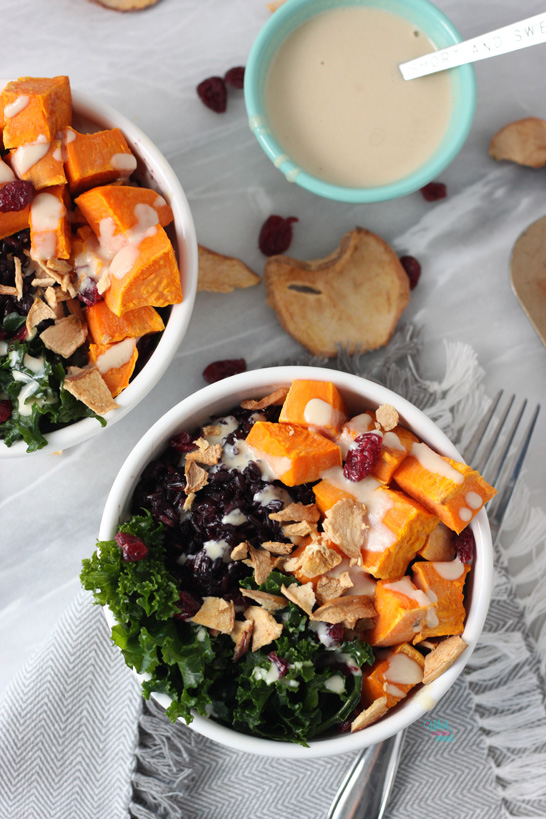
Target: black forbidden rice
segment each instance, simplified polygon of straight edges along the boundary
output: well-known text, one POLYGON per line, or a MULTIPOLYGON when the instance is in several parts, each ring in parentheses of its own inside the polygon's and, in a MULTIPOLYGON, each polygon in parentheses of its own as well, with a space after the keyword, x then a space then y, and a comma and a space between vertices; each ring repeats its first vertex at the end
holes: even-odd
MULTIPOLYGON (((284 503, 276 498, 265 506, 253 499, 254 495, 270 485, 277 486, 289 494, 293 501, 308 504, 314 502, 311 484, 288 488, 279 481, 263 481, 259 466, 252 460, 242 471, 227 468, 222 464, 209 468, 209 483, 197 493, 190 512, 183 514, 182 508, 186 499, 182 451, 191 447, 191 440, 199 437, 201 431, 197 430, 190 436, 183 432, 175 438, 175 446, 170 445, 161 455, 146 467, 136 487, 132 500, 131 513, 138 514, 147 509, 155 520, 165 525, 166 567, 180 582, 180 619, 187 619, 197 612, 204 596, 219 596, 233 601, 236 607, 246 605, 239 591, 240 579, 252 575, 252 570, 240 561, 225 562, 222 557, 212 560, 203 547, 207 541, 226 541, 230 550, 245 540, 257 548, 264 541, 288 542, 278 522, 269 519, 269 514, 282 508, 284 503), (222 518, 236 509, 241 510, 248 520, 238 526, 222 523, 222 518)), ((256 413, 237 407, 225 414, 235 417, 240 425, 221 442, 223 446, 245 439, 257 417, 256 413)), ((276 423, 280 413, 280 407, 270 407, 260 411, 260 418, 276 423)))

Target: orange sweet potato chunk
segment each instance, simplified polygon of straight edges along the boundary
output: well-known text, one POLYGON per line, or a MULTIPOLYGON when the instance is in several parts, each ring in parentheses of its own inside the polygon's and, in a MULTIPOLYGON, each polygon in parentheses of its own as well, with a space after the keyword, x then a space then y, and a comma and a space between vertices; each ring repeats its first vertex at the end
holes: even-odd
POLYGON ((313 487, 313 492, 315 496, 315 502, 323 517, 329 509, 339 501, 348 498, 355 499, 354 495, 336 486, 326 479, 323 479, 313 487))
POLYGON ((77 197, 76 202, 88 223, 98 237, 104 234, 104 226, 101 230, 101 222, 106 219, 112 219, 113 234, 126 234, 142 220, 141 210, 136 206, 148 206, 156 211, 159 223, 163 228, 173 221, 173 212, 162 196, 155 191, 150 189, 127 186, 99 186, 89 190, 77 197))
POLYGON ((28 228, 29 224, 30 206, 28 206, 20 211, 0 212, 0 239, 5 238, 21 230, 28 228))
POLYGON ((71 254, 71 233, 68 221, 65 199, 66 186, 56 186, 40 191, 35 197, 30 207, 31 249, 31 257, 36 260, 43 260, 51 258, 68 259, 71 254))
POLYGON ((373 603, 378 615, 373 627, 366 635, 367 641, 373 646, 392 646, 404 642, 412 642, 416 634, 420 633, 426 624, 427 612, 434 612, 434 604, 423 592, 415 587, 408 576, 395 581, 379 580, 376 585, 373 603))
POLYGON ((108 130, 100 131, 88 134, 83 134, 71 129, 67 129, 65 142, 66 160, 66 171, 71 192, 74 193, 92 187, 109 183, 123 177, 127 178, 136 168, 137 162, 121 130, 116 128, 108 130))
POLYGON ((386 696, 387 700, 387 708, 391 708, 404 698, 411 689, 422 681, 424 665, 424 658, 419 651, 407 643, 402 643, 392 650, 381 652, 369 671, 364 673, 361 698, 362 706, 367 707, 378 698, 386 696), (402 654, 404 659, 393 659, 402 654))
POLYGON ((71 124, 72 109, 69 79, 66 75, 52 78, 38 78, 24 77, 7 84, 3 90, 4 120, 3 140, 5 148, 14 148, 34 142, 41 136, 50 141, 56 137, 57 133, 71 124))
POLYGON ((127 338, 136 338, 150 333, 161 332, 164 328, 164 324, 159 314, 153 307, 145 306, 129 311, 118 317, 110 310, 104 301, 99 301, 94 305, 87 308, 87 322, 91 338, 94 344, 101 345, 113 344, 127 338))
POLYGON ((300 425, 314 429, 332 437, 339 435, 341 428, 348 417, 348 413, 344 402, 337 388, 331 382, 303 380, 294 380, 282 408, 279 419, 279 423, 290 423, 300 425))
POLYGON ((448 528, 460 533, 486 502, 496 494, 496 490, 487 483, 477 472, 466 465, 441 456, 433 451, 425 443, 413 444, 410 453, 394 473, 394 479, 406 493, 420 502, 427 509, 438 517, 448 528))
POLYGON ((341 452, 338 446, 324 437, 298 425, 263 422, 256 422, 247 437, 247 443, 257 452, 257 456, 264 459, 285 485, 292 486, 317 480, 323 471, 341 464, 341 452))
POLYGON ((104 299, 110 310, 118 316, 146 305, 161 307, 182 302, 182 292, 179 272, 172 244, 161 226, 157 226, 155 234, 144 238, 139 245, 127 245, 114 258, 110 268, 110 285, 104 294, 104 299), (116 270, 122 274, 116 276, 116 270), (116 260, 120 261, 116 267, 116 260))
POLYGON ((12 149, 10 153, 10 159, 12 167, 20 178, 31 182, 37 191, 47 187, 66 184, 66 178, 63 165, 61 143, 60 139, 54 139, 48 144, 47 153, 27 168, 26 147, 12 149))
POLYGON ((470 565, 462 564, 458 561, 448 562, 433 562, 424 561, 415 563, 412 569, 413 582, 416 587, 422 590, 433 600, 437 597, 436 608, 437 625, 426 623, 417 635, 412 639, 415 644, 428 637, 458 635, 463 632, 466 613, 464 606, 464 597, 463 592, 466 575, 470 570, 470 565), (459 576, 452 579, 446 578, 440 573, 443 567, 455 567, 454 572, 460 571, 459 576))
POLYGON ((114 398, 128 385, 136 364, 138 353, 134 339, 127 339, 116 344, 104 345, 89 344, 89 362, 95 364, 114 398), (119 366, 114 365, 119 362, 119 366))

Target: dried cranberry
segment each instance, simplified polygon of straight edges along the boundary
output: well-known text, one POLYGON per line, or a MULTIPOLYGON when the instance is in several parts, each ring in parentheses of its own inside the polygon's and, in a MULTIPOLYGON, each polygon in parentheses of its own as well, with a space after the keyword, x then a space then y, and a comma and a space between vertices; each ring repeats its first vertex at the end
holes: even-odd
POLYGON ((122 551, 122 560, 125 562, 135 562, 147 557, 148 555, 148 549, 142 540, 138 537, 128 533, 120 532, 115 535, 116 542, 122 551))
POLYGON ((292 223, 297 222, 299 218, 293 217, 284 218, 277 215, 271 215, 262 226, 259 237, 259 248, 264 255, 269 256, 284 253, 289 247, 291 243, 293 234, 292 223))
POLYGON ((12 411, 12 406, 9 400, 0 400, 0 424, 5 422, 11 415, 12 411))
POLYGON ((190 433, 186 432, 182 432, 171 438, 169 442, 169 445, 179 452, 188 452, 197 448, 190 433))
POLYGON ((103 296, 99 292, 95 283, 91 282, 84 290, 78 293, 78 299, 88 306, 93 306, 99 301, 103 300, 103 296))
POLYGON ((237 89, 243 89, 244 85, 245 67, 243 66, 238 66, 232 68, 228 70, 224 76, 225 83, 237 89))
POLYGON ((221 113, 225 112, 227 104, 227 91, 224 79, 222 77, 214 76, 206 79, 197 85, 197 91, 198 95, 204 104, 210 109, 217 113, 221 113))
POLYGON ((344 467, 344 477, 354 482, 360 481, 370 474, 378 460, 380 454, 382 443, 382 437, 375 433, 364 433, 356 438, 354 442, 348 450, 344 467))
POLYGON ((455 545, 457 553, 457 557, 465 564, 471 563, 473 559, 475 550, 475 539, 472 530, 467 528, 455 537, 455 545))
POLYGON ((186 621, 192 618, 200 609, 202 604, 200 599, 195 595, 188 591, 181 591, 179 596, 180 598, 177 604, 176 604, 180 611, 174 614, 174 618, 186 621))
POLYGON ((446 197, 447 193, 447 188, 445 184, 440 182, 430 182, 420 190, 424 199, 428 202, 433 202, 446 197))
POLYGON ((221 360, 213 362, 206 367, 202 373, 203 377, 207 383, 213 383, 233 375, 246 371, 247 367, 245 359, 234 359, 230 360, 221 360))
POLYGON ((409 279, 410 290, 412 290, 417 286, 421 272, 421 266, 417 259, 411 256, 400 256, 400 261, 409 279))
POLYGON ((279 672, 279 679, 285 676, 289 669, 289 663, 284 659, 277 656, 276 652, 272 651, 267 655, 269 660, 274 663, 277 668, 279 672))
POLYGON ((23 341, 27 338, 28 334, 26 325, 23 325, 12 337, 10 345, 15 341, 23 341))
POLYGON ((0 188, 0 212, 11 212, 24 210, 33 200, 35 191, 32 183, 22 180, 15 180, 6 184, 0 188))
POLYGON ((340 644, 343 640, 344 634, 344 630, 343 626, 340 622, 339 624, 327 624, 326 629, 329 639, 340 644))

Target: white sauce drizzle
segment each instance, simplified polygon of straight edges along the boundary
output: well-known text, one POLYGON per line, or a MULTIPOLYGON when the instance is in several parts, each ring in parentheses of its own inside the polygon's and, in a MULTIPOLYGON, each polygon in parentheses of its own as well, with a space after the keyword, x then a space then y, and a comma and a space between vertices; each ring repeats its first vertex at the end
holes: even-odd
POLYGON ((222 520, 222 524, 226 524, 230 525, 239 526, 246 522, 247 518, 245 514, 239 509, 235 509, 228 514, 223 516, 222 520))
POLYGON ((394 697, 403 698, 407 695, 404 691, 391 683, 386 683, 384 689, 386 693, 394 697))
POLYGON ((258 492, 254 494, 253 499, 254 503, 260 503, 261 506, 267 506, 272 500, 280 500, 285 505, 289 505, 292 501, 287 491, 278 486, 268 485, 258 492))
POLYGON ((316 427, 328 427, 333 425, 334 408, 327 402, 319 398, 313 398, 307 402, 304 409, 303 416, 305 422, 316 427))
POLYGON ((455 558, 455 560, 447 562, 432 562, 432 564, 439 575, 444 579, 449 581, 453 581, 461 577, 464 571, 464 564, 459 558, 455 558))
POLYGON ((130 361, 132 355, 136 345, 136 338, 129 338, 115 344, 97 358, 96 365, 101 375, 112 369, 116 369, 124 365, 130 361))
POLYGON ((21 178, 38 162, 49 152, 50 144, 44 136, 40 135, 33 143, 29 143, 17 148, 11 156, 12 165, 17 175, 21 178))
POLYGON ((480 509, 483 504, 483 498, 477 493, 473 491, 466 492, 465 499, 466 503, 471 509, 475 510, 480 509))
POLYGON ((217 541, 211 540, 203 543, 203 549, 209 558, 213 561, 221 557, 225 562, 229 562, 229 556, 230 550, 227 541, 223 540, 217 541), (226 561, 226 554, 228 559, 226 561))
POLYGON ((397 683, 405 685, 413 685, 421 682, 423 677, 423 671, 417 662, 401 652, 390 655, 388 666, 385 672, 385 679, 391 683, 397 683))
POLYGON ((2 356, 6 355, 8 350, 8 346, 6 341, 0 340, 0 356, 2 356))
POLYGON ((10 166, 5 163, 1 158, 0 161, 0 183, 5 183, 13 181, 16 179, 16 175, 10 166))
POLYGON ((19 113, 26 108, 30 101, 30 97, 26 95, 19 95, 15 100, 4 107, 4 118, 10 118, 15 116, 19 113))
POLYGON ((275 663, 271 662, 269 669, 262 668, 261 666, 256 666, 253 671, 253 675, 256 680, 264 681, 269 685, 279 680, 280 676, 280 672, 275 663))
POLYGON ((423 468, 432 473, 437 474, 457 484, 462 484, 464 480, 464 476, 450 465, 442 456, 435 452, 424 443, 417 443, 413 442, 410 453, 420 464, 423 468))
POLYGON ((110 163, 113 169, 118 171, 125 175, 129 175, 137 168, 137 160, 131 153, 117 153, 112 156, 110 163))
POLYGON ((404 595, 412 599, 421 607, 428 607, 432 605, 432 601, 423 590, 419 589, 413 584, 408 576, 405 576, 401 579, 391 583, 384 584, 384 588, 404 595))
POLYGON ((345 681, 344 677, 339 674, 337 674, 327 679, 324 683, 324 686, 327 691, 338 694, 342 694, 345 690, 345 681))
POLYGON ((25 368, 29 370, 35 374, 42 374, 44 370, 44 357, 34 357, 27 353, 23 358, 23 364, 25 368))
POLYGON ((471 510, 466 507, 461 507, 458 513, 461 520, 466 523, 470 521, 473 515, 471 510))

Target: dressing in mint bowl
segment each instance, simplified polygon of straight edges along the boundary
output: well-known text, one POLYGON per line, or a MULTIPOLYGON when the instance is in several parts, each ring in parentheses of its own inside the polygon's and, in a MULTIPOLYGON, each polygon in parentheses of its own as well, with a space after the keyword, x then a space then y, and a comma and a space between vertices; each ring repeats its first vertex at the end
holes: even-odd
POLYGON ((476 104, 476 86, 473 68, 467 65, 430 77, 404 82, 398 74, 397 63, 431 50, 430 41, 438 51, 462 41, 458 31, 439 9, 425 0, 289 0, 265 23, 252 48, 245 72, 245 100, 251 129, 273 164, 291 181, 322 197, 354 203, 378 202, 406 195, 434 180, 457 155, 470 132, 476 104), (364 158, 370 167, 364 170, 365 185, 358 164, 364 158), (377 136, 374 144, 359 134, 377 136), (343 100, 345 87, 355 96, 343 100), (343 175, 332 170, 344 162, 343 175), (352 63, 345 63, 345 54, 350 54, 352 63))

